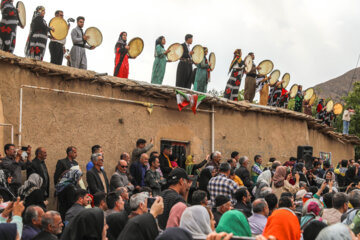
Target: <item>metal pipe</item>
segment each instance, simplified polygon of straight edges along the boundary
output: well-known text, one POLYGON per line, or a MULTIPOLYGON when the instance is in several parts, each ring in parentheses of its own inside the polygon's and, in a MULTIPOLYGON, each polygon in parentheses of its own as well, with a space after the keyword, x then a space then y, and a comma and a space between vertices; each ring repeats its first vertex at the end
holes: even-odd
POLYGON ((13 145, 14 141, 14 126, 11 124, 0 123, 0 126, 11 127, 11 142, 13 145))
POLYGON ((214 104, 212 104, 211 107, 212 111, 211 116, 211 152, 214 152, 215 150, 215 131, 214 133, 215 129, 215 111, 214 104))
POLYGON ((23 89, 21 86, 20 91, 20 102, 19 119, 19 125, 18 142, 18 146, 21 146, 22 140, 22 114, 23 108, 22 110, 23 104, 23 89))

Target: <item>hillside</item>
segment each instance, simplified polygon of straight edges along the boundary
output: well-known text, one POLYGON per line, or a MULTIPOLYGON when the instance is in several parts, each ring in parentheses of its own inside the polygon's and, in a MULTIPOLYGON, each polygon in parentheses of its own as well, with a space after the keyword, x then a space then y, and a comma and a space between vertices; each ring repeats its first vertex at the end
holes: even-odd
POLYGON ((351 70, 342 75, 338 77, 317 85, 314 87, 316 91, 316 92, 320 98, 330 98, 334 100, 335 102, 340 101, 342 96, 347 95, 349 91, 349 89, 352 89, 351 83, 353 78, 354 77, 353 83, 357 81, 360 81, 360 66, 359 68, 351 70), (355 75, 356 76, 354 76, 354 72, 356 69, 355 75))

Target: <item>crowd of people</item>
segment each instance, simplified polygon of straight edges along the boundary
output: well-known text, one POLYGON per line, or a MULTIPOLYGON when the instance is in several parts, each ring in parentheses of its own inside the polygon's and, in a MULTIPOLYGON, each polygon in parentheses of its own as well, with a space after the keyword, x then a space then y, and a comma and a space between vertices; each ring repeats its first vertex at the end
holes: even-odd
POLYGON ((84 173, 77 161, 77 149, 73 146, 66 148, 66 158, 58 160, 52 181, 49 175, 47 165, 47 153, 44 147, 37 148, 33 158, 31 145, 18 151, 13 144, 6 144, 0 164, 0 238, 5 240, 77 239, 145 239, 232 239, 236 237, 248 239, 276 239, 280 240, 297 239, 357 239, 356 235, 360 233, 360 163, 353 160, 341 160, 335 167, 330 162, 314 157, 310 163, 293 157, 283 163, 271 157, 265 165, 261 155, 255 155, 253 165, 249 158, 234 151, 225 161, 220 151, 215 151, 201 161, 196 161, 190 154, 184 161, 173 153, 171 145, 164 145, 160 153, 151 149, 154 147, 152 138, 149 144, 143 139, 138 139, 132 153, 122 152, 113 172, 106 172, 103 167, 105 159, 105 154, 101 146, 95 144, 91 149, 91 154, 84 173), (56 206, 51 209, 48 203, 51 188, 55 190, 56 206), (22 171, 26 171, 26 180, 22 182, 22 171), (87 184, 82 180, 84 174, 87 184))

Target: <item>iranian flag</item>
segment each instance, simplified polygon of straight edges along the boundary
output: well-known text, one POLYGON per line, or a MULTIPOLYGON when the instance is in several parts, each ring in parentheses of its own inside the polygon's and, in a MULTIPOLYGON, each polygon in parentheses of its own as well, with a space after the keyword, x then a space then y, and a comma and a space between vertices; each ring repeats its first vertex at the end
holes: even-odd
POLYGON ((179 110, 180 111, 185 107, 189 105, 190 105, 191 108, 194 114, 196 114, 197 109, 200 104, 206 97, 205 95, 192 95, 184 93, 178 90, 176 90, 176 94, 177 102, 179 110))

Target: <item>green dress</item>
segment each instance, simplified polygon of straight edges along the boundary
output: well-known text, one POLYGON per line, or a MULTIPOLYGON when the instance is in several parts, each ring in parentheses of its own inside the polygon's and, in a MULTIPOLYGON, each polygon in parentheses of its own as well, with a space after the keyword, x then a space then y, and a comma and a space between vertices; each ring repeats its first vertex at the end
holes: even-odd
POLYGON ((165 53, 164 55, 165 49, 159 44, 158 44, 155 49, 155 58, 154 62, 153 67, 151 82, 153 84, 162 84, 165 73, 166 66, 167 60, 165 53))
POLYGON ((304 98, 301 92, 299 90, 295 98, 295 104, 294 111, 298 112, 302 112, 302 110, 303 98, 304 98))
POLYGON ((204 57, 204 58, 200 64, 197 64, 197 69, 195 77, 194 85, 193 90, 206 93, 207 92, 208 74, 209 65, 208 65, 206 57, 204 57))

